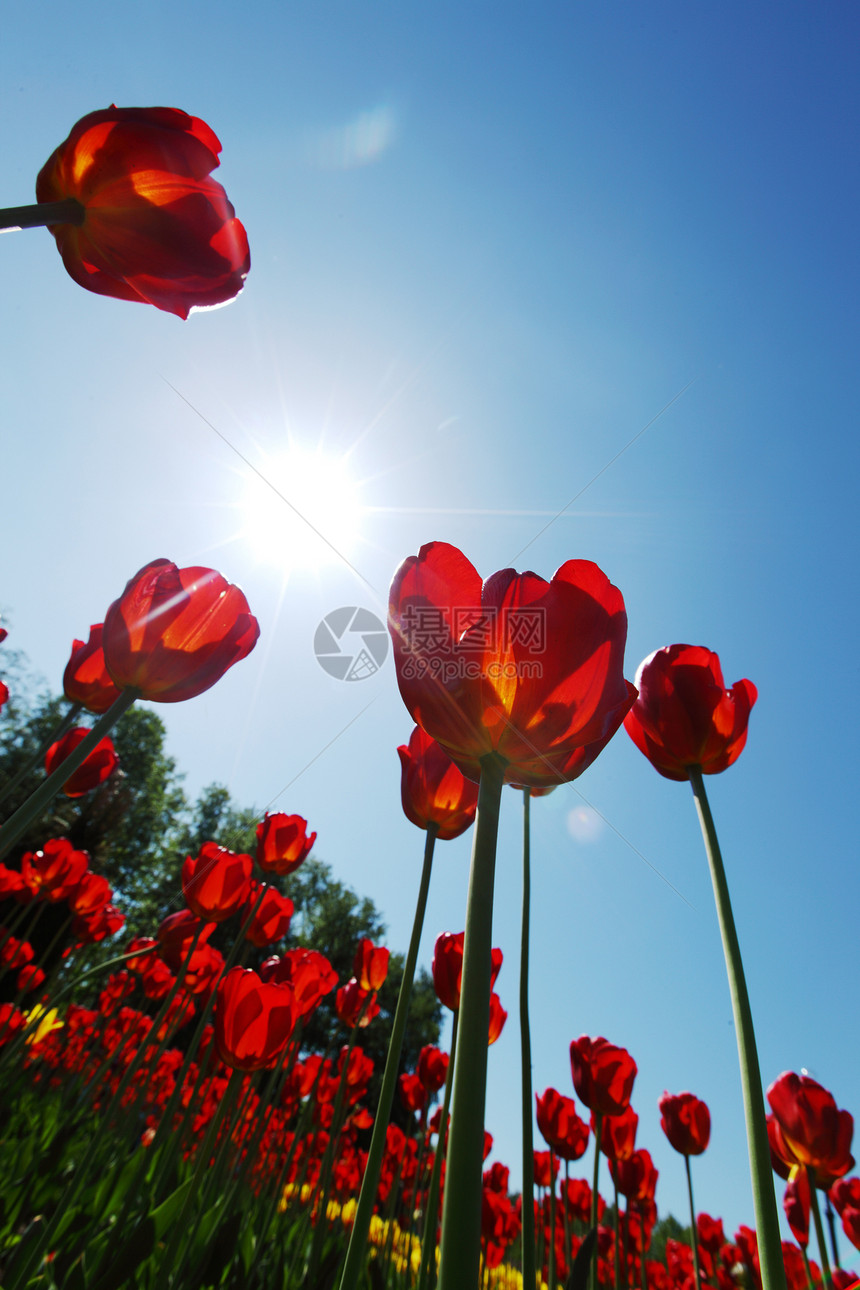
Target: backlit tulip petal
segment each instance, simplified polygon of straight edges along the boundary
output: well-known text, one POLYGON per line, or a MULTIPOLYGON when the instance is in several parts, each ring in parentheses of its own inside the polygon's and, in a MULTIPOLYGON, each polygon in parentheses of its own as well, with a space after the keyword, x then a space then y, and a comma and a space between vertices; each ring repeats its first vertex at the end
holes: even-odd
POLYGON ((639 696, 624 721, 625 728, 635 744, 662 776, 678 781, 689 779, 688 766, 699 766, 703 774, 721 773, 738 758, 746 743, 749 714, 757 698, 757 688, 748 680, 737 681, 730 691, 725 689, 718 655, 703 647, 677 644, 658 650, 643 661, 635 678, 639 696))
POLYGON ((209 176, 219 163, 220 142, 205 122, 172 108, 119 108, 112 106, 83 117, 46 163, 37 178, 36 195, 40 203, 75 199, 83 208, 83 222, 50 225, 68 273, 78 284, 98 294, 147 303, 186 319, 191 309, 228 303, 241 291, 250 266, 247 237, 222 187, 209 176))
POLYGON ((103 635, 105 662, 113 682, 122 689, 137 689, 143 698, 161 702, 177 702, 193 697, 213 686, 228 668, 251 652, 259 636, 259 627, 242 592, 223 578, 216 570, 196 567, 183 569, 161 558, 145 566, 128 583, 121 597, 110 606, 105 621, 103 635))

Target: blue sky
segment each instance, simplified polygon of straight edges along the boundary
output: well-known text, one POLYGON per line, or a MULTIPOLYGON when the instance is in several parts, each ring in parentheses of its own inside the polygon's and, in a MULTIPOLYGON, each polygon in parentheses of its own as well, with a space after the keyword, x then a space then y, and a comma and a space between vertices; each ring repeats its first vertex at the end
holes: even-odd
MULTIPOLYGON (((0 594, 16 645, 55 688, 70 650, 140 566, 156 556, 214 566, 243 587, 263 629, 257 652, 198 700, 160 709, 191 792, 217 779, 243 803, 304 814, 319 834, 316 853, 384 910, 393 948, 407 947, 423 840, 400 814, 397 747, 411 731, 390 664, 353 686, 326 676, 313 657, 313 633, 324 614, 345 604, 381 611, 393 569, 426 540, 458 544, 484 576, 514 561, 547 577, 568 557, 594 559, 623 592, 629 614, 628 677, 655 647, 683 640, 719 651, 728 684, 746 675, 759 687, 747 749, 736 766, 708 783, 726 859, 757 1024, 764 1081, 806 1066, 850 1111, 860 1110, 855 1001, 850 989, 860 892, 850 795, 859 770, 853 715, 856 637, 857 9, 848 4, 397 4, 380 2, 237 6, 152 3, 143 11, 83 0, 73 18, 56 2, 17 9, 0 49, 5 201, 28 201, 40 166, 81 115, 108 104, 177 106, 208 121, 224 144, 220 177, 248 231, 253 264, 245 292, 231 307, 188 321, 84 293, 68 277, 44 229, 4 237, 5 533, 0 594), (333 534, 350 562, 320 562, 296 527, 266 540, 253 525, 264 505, 240 453, 333 534), (307 458, 324 462, 343 504, 320 508, 307 458)), ((639 1138, 660 1168, 659 1207, 685 1215, 683 1164, 661 1137, 656 1101, 662 1091, 692 1090, 712 1106, 713 1143, 694 1169, 697 1205, 735 1227, 753 1221, 730 1004, 709 882, 689 789, 659 778, 622 732, 580 781, 535 805, 532 994, 535 1087, 572 1093, 567 1044, 580 1033, 603 1034, 636 1056, 639 1138), (609 822, 581 816, 585 800, 609 822)), ((520 803, 511 792, 503 810, 494 928, 506 957, 498 987, 512 1019, 490 1056, 487 1126, 518 1179, 517 989, 520 803)), ((439 847, 420 960, 428 965, 437 933, 463 928, 469 838, 439 847)))

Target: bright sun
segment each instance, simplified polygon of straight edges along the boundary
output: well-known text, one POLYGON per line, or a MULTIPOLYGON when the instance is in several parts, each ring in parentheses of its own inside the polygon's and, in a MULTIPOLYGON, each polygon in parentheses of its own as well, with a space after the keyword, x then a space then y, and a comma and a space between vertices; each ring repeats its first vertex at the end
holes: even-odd
POLYGON ((253 548, 258 558, 291 570, 315 571, 340 560, 350 560, 356 548, 361 511, 358 485, 350 476, 345 459, 325 451, 293 447, 280 456, 268 459, 261 471, 267 483, 255 476, 248 479, 242 503, 243 535, 253 548))

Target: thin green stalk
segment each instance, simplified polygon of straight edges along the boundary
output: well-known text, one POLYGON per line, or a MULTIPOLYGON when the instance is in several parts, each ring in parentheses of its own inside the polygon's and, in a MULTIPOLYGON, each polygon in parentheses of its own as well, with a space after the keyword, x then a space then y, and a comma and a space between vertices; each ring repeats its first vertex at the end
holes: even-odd
POLYGON ((569 1161, 565 1158, 565 1183, 563 1197, 563 1214, 565 1249, 565 1263, 568 1269, 571 1267, 571 1244, 570 1221, 568 1198, 569 1193, 568 1189, 569 1175, 569 1161))
POLYGON ((42 815, 67 781, 92 752, 139 696, 139 690, 125 689, 82 741, 59 766, 3 825, 0 834, 0 859, 4 858, 26 834, 31 825, 42 815))
POLYGON ((448 1117, 453 1083, 453 1073, 456 1054, 459 1012, 454 1012, 452 1034, 440 1121, 440 1126, 428 1190, 428 1195, 422 1243, 421 1268, 418 1290, 428 1290, 428 1286, 435 1285, 435 1256, 437 1245, 436 1233, 442 1161, 446 1153, 448 1117))
POLYGON ((801 1245, 800 1247, 806 1276, 808 1290, 815 1290, 815 1286, 809 1262, 807 1251, 805 1247, 801 1245))
MULTIPOLYGON (((615 1290, 620 1290, 620 1246, 619 1223, 619 1195, 617 1182, 613 1176, 615 1209, 614 1216, 614 1284, 615 1290)), ((701 1290, 698 1286, 696 1290, 701 1290)))
POLYGON ((838 1270, 841 1266, 837 1237, 834 1211, 831 1202, 829 1192, 825 1192, 825 1215, 829 1233, 834 1265, 838 1270))
POLYGON ((454 1074, 451 1121, 443 1212, 439 1283, 442 1290, 474 1290, 480 1274, 483 1146, 491 977, 492 920, 496 849, 500 804, 505 765, 494 753, 481 758, 481 777, 468 892, 461 992, 459 1043, 454 1074))
MULTIPOLYGON (((602 1114, 598 1111, 594 1111, 595 1157, 594 1161, 591 1206, 590 1227, 596 1232, 598 1221, 598 1201, 599 1195, 598 1186, 600 1153, 602 1129, 602 1114)), ((597 1290, 597 1254, 596 1247, 591 1257, 589 1283, 591 1290, 597 1290)))
POLYGON ((700 768, 691 766, 688 770, 709 863, 729 981, 739 1057, 750 1165, 751 1178, 763 1290, 785 1290, 786 1284, 778 1216, 773 1185, 761 1079, 751 1010, 723 862, 700 768))
POLYGON ((813 1217, 819 1249, 824 1285, 827 1290, 833 1285, 832 1277, 824 1231, 817 1196, 817 1189, 812 1175, 809 1171, 810 1206, 813 1217))
POLYGON ((554 1171, 554 1153, 551 1147, 550 1152, 550 1216, 548 1250, 548 1282, 549 1290, 556 1290, 555 1265, 555 1237, 556 1215, 556 1195, 554 1171))
POLYGON ((532 1067, 528 991, 529 966, 530 910, 530 813, 531 791, 527 786, 523 791, 523 861, 521 935, 521 949, 519 997, 521 1052, 522 1144, 522 1237, 521 1241, 523 1285, 526 1290, 532 1290, 536 1283, 534 1210, 534 1160, 532 1067))
POLYGON ((697 1226, 693 1195, 690 1156, 685 1154, 684 1157, 685 1161, 691 1217, 691 1239, 696 1290, 701 1290, 701 1282, 698 1253, 697 1226))
POLYGON ((81 703, 74 703, 52 732, 47 736, 33 754, 5 786, 0 794, 0 804, 5 801, 26 778, 31 773, 43 764, 45 756, 52 745, 60 739, 71 727, 81 711, 82 707, 81 703))
POLYGON ((0 209, 0 232, 65 223, 81 226, 84 222, 86 211, 82 203, 72 197, 58 202, 39 203, 0 209))
POLYGON ((429 888, 437 825, 429 824, 427 829, 422 872, 411 937, 403 972, 369 1150, 340 1284, 340 1290, 355 1290, 365 1261, 365 1251, 386 1143, 386 1136, 397 1083, 397 1078, 429 888))

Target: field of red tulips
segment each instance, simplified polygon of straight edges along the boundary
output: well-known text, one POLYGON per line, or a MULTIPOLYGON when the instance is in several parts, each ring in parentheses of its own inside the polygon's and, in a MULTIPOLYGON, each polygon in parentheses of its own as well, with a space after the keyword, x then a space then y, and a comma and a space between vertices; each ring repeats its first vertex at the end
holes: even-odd
MULTIPOLYGON (((138 701, 181 704, 205 693, 253 652, 261 631, 243 592, 213 569, 154 559, 138 571, 68 658, 58 725, 33 758, 6 756, 0 788, 6 806, 0 834, 0 1279, 4 1290, 358 1290, 736 1290, 850 1290, 858 1276, 841 1267, 835 1228, 860 1249, 860 1178, 852 1175, 853 1115, 806 1072, 763 1079, 729 888, 704 778, 729 769, 742 754, 758 690, 748 678, 726 686, 716 652, 680 642, 655 651, 626 679, 627 614, 622 593, 592 560, 567 559, 549 579, 505 568, 484 579, 457 546, 432 541, 401 563, 389 588, 388 626, 400 693, 415 729, 400 751, 403 814, 423 833, 424 858, 410 943, 402 958, 367 935, 350 945, 351 976, 333 967, 334 947, 292 933, 299 886, 317 835, 299 815, 267 811, 242 846, 216 829, 180 861, 160 918, 127 934, 124 901, 83 845, 44 824, 59 798, 74 831, 76 802, 121 815, 123 799, 108 792, 126 772, 115 746, 119 725, 138 701), (570 1037, 570 1090, 532 1089, 529 1008, 530 802, 583 775, 622 728, 660 776, 690 785, 713 886, 736 1031, 754 1210, 736 1233, 695 1207, 692 1162, 710 1146, 710 1108, 694 1092, 663 1093, 661 1128, 686 1170, 689 1214, 659 1214, 658 1175, 647 1144, 638 1146, 634 1054, 601 1036, 570 1037), (504 956, 493 943, 494 874, 503 789, 522 796, 523 896, 518 1028, 521 1048, 522 1191, 512 1193, 507 1165, 487 1162, 493 1142, 485 1121, 487 1053, 509 1018, 496 987, 504 956), (450 1053, 429 1042, 404 1061, 435 846, 474 830, 464 930, 439 930, 431 969, 435 1001, 451 1013, 450 1053), (396 964, 396 1005, 380 1006, 396 964), (778 1197, 795 1241, 780 1239, 778 1197), (544 1146, 534 1143, 532 1108, 544 1146)), ((47 225, 71 277, 86 290, 178 315, 228 302, 240 293, 250 265, 247 237, 222 187, 211 179, 221 145, 206 123, 173 108, 110 108, 85 115, 39 173, 36 205, 6 211, 6 226, 47 225)), ((0 683, 1 719, 14 726, 17 696, 0 683)))

